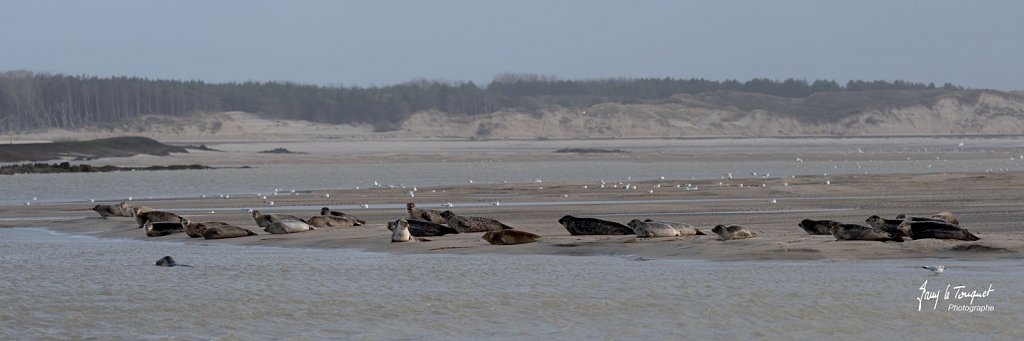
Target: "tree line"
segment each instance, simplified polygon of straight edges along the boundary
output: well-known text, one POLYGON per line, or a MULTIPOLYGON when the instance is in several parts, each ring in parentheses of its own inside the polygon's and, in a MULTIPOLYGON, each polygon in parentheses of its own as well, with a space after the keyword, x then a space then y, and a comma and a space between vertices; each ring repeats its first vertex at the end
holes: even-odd
POLYGON ((787 98, 802 98, 818 92, 844 92, 874 90, 956 90, 964 88, 948 83, 942 86, 902 81, 872 81, 852 80, 843 85, 831 80, 808 81, 797 79, 776 80, 759 78, 747 81, 663 78, 617 78, 586 80, 566 80, 531 74, 498 74, 489 84, 481 86, 473 83, 420 80, 382 87, 357 87, 325 86, 284 82, 245 82, 209 83, 193 80, 154 80, 136 77, 100 77, 9 71, 0 74, 0 132, 52 128, 71 128, 87 125, 115 125, 138 116, 150 114, 181 116, 199 112, 240 111, 258 113, 274 118, 307 120, 328 123, 367 123, 379 130, 393 129, 412 113, 425 110, 436 110, 453 114, 476 115, 507 109, 519 109, 535 113, 545 106, 586 107, 603 102, 642 103, 666 100, 677 94, 697 94, 720 91, 748 92, 787 98))

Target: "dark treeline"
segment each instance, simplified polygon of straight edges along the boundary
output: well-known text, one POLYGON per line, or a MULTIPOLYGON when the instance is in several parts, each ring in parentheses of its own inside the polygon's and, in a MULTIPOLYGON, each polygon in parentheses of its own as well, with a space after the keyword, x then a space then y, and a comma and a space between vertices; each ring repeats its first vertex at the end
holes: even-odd
POLYGON ((803 98, 819 92, 843 92, 873 90, 918 90, 939 89, 954 90, 963 88, 948 83, 942 86, 901 81, 849 81, 844 86, 830 80, 809 81, 796 79, 776 80, 761 78, 748 81, 660 78, 576 80, 562 80, 551 77, 527 74, 500 74, 487 86, 479 86, 471 82, 461 83, 422 80, 384 87, 332 87, 279 82, 208 83, 198 81, 156 80, 134 77, 109 77, 55 75, 22 71, 0 72, 0 131, 52 128, 70 128, 86 125, 116 125, 141 115, 153 114, 179 116, 200 112, 239 111, 258 113, 277 118, 307 120, 330 123, 371 123, 379 130, 392 129, 412 113, 425 110, 436 110, 456 114, 475 115, 513 108, 534 112, 544 106, 583 107, 605 102, 640 103, 664 100, 676 94, 696 94, 719 91, 748 92, 788 98, 803 98))

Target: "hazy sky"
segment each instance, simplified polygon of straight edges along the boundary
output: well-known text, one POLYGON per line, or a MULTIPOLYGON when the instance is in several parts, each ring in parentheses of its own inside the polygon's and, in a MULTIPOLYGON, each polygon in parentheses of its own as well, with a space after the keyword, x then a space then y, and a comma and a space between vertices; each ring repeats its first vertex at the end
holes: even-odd
POLYGON ((104 76, 120 75, 213 81, 277 80, 336 85, 387 85, 420 78, 488 83, 495 74, 505 72, 535 73, 563 78, 663 77, 747 80, 754 77, 850 80, 900 79, 922 82, 951 82, 971 87, 1024 90, 1024 1, 586 1, 582 0, 514 1, 255 1, 251 0, 147 1, 20 1, 0 0, 0 70, 14 69, 104 76))

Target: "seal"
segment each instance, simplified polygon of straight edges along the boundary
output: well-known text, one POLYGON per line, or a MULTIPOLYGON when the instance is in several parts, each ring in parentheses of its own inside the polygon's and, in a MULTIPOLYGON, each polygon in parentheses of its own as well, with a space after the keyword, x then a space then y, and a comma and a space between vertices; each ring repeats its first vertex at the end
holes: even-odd
POLYGON ((293 215, 285 214, 264 214, 257 210, 253 210, 252 213, 253 218, 259 227, 266 227, 272 224, 277 222, 290 220, 294 221, 298 221, 303 223, 307 223, 306 220, 293 215))
POLYGON ((832 222, 829 226, 831 232, 837 241, 852 240, 881 241, 890 241, 903 242, 902 235, 867 226, 856 224, 845 224, 838 222, 832 222))
POLYGON ((184 218, 183 222, 184 224, 184 230, 187 235, 192 238, 201 238, 207 229, 218 226, 225 226, 230 224, 223 222, 191 222, 189 218, 184 218))
POLYGON ((409 217, 412 219, 431 222, 438 224, 447 224, 447 222, 441 215, 441 211, 427 209, 427 210, 417 208, 414 203, 408 203, 406 204, 409 217))
POLYGON ((626 226, 616 222, 609 221, 593 218, 578 218, 570 215, 565 215, 557 221, 563 225, 568 232, 572 235, 625 235, 636 234, 633 230, 626 226))
POLYGON ((975 241, 981 239, 978 236, 963 228, 944 221, 908 221, 903 222, 898 228, 913 239, 923 239, 927 238, 942 239, 950 239, 970 241, 975 241))
POLYGON ((100 204, 94 206, 91 210, 97 213, 103 218, 123 216, 120 212, 121 212, 120 207, 116 205, 98 205, 100 204))
POLYGON ((932 216, 931 218, 936 219, 940 219, 948 222, 951 224, 959 226, 959 221, 958 219, 953 213, 949 212, 941 212, 932 216))
MULTIPOLYGON (((412 219, 408 219, 406 220, 409 225, 409 230, 412 235, 416 237, 424 237, 441 236, 447 234, 458 234, 459 231, 451 227, 435 223, 428 221, 412 219)), ((396 221, 389 221, 387 227, 389 230, 394 231, 396 227, 396 221)))
POLYGON ((460 233, 484 232, 491 231, 497 231, 505 229, 513 229, 513 228, 494 219, 481 217, 459 216, 449 210, 440 213, 450 227, 454 228, 460 233))
POLYGON ((931 217, 916 217, 908 216, 904 214, 900 214, 896 216, 896 220, 904 221, 908 221, 918 222, 923 221, 944 222, 949 222, 943 219, 931 217))
POLYGON ((351 227, 356 226, 356 221, 344 216, 322 215, 314 216, 307 220, 308 224, 314 227, 351 227))
POLYGON ((133 209, 134 211, 135 219, 138 224, 138 228, 142 228, 147 221, 160 222, 170 222, 179 223, 185 220, 180 216, 171 212, 159 211, 153 210, 155 211, 142 212, 140 208, 137 207, 133 209))
POLYGON ((488 231, 481 237, 492 245, 512 245, 536 242, 540 237, 539 235, 524 231, 512 229, 504 229, 506 230, 494 231, 488 231))
POLYGON ((184 267, 191 267, 190 265, 180 264, 179 264, 170 256, 165 256, 157 260, 155 263, 156 266, 167 267, 181 266, 184 267))
POLYGON ((669 237, 676 237, 681 236, 681 233, 672 226, 668 224, 653 221, 649 222, 641 221, 638 219, 634 219, 626 224, 635 232, 637 238, 669 237))
POLYGON ((230 225, 218 225, 216 226, 211 226, 203 230, 202 237, 206 239, 215 239, 234 238, 256 235, 258 234, 253 231, 236 226, 230 225))
POLYGON ((403 219, 399 219, 389 223, 389 225, 394 225, 395 227, 392 232, 391 241, 394 242, 415 242, 417 241, 410 232, 409 227, 410 225, 407 220, 403 219))
POLYGON ((757 236, 756 234, 746 229, 746 227, 739 225, 718 225, 712 229, 712 232, 717 233, 722 241, 733 239, 743 239, 752 238, 757 236))
POLYGON ((359 219, 352 215, 339 211, 333 211, 326 207, 321 207, 321 215, 327 215, 343 217, 347 218, 350 220, 354 221, 354 226, 362 226, 366 224, 366 221, 359 219))
POLYGON ((682 236, 697 235, 706 235, 706 233, 696 228, 689 224, 677 222, 669 221, 657 221, 650 219, 645 219, 644 222, 655 222, 667 224, 672 227, 679 231, 682 236))
POLYGON ((800 227, 806 232, 811 235, 831 235, 829 228, 829 224, 833 222, 832 220, 820 220, 804 219, 797 225, 800 227))
POLYGON ((903 222, 902 220, 892 219, 886 219, 881 217, 877 215, 872 215, 865 220, 871 227, 885 231, 894 235, 897 235, 909 237, 904 234, 902 230, 899 229, 899 225, 903 222))
POLYGON ((282 221, 278 221, 270 224, 265 227, 264 231, 273 234, 282 234, 302 232, 317 229, 304 222, 295 220, 284 220, 282 221))
POLYGON ((164 236, 176 233, 184 232, 184 222, 159 222, 147 221, 144 225, 145 234, 149 237, 155 237, 164 236))
POLYGON ((154 209, 146 206, 129 206, 126 202, 122 201, 118 206, 121 212, 120 216, 129 217, 133 217, 135 214, 135 210, 137 207, 139 212, 145 212, 154 211, 154 209))

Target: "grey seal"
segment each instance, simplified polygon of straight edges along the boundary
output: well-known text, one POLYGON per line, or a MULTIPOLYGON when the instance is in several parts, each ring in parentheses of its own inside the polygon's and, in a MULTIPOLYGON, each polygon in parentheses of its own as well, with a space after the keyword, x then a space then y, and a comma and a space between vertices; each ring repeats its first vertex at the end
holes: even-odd
POLYGON ((431 222, 438 224, 447 224, 447 222, 442 216, 440 211, 427 209, 421 209, 416 207, 414 203, 408 203, 406 204, 409 217, 412 219, 431 222))
POLYGON ((234 238, 256 235, 258 234, 253 231, 236 226, 230 225, 218 225, 216 226, 211 226, 203 230, 202 237, 206 239, 215 239, 234 238))
POLYGON ((885 231, 892 234, 897 235, 909 237, 904 234, 902 230, 899 229, 899 225, 904 221, 896 219, 889 219, 883 218, 877 215, 872 215, 865 220, 871 227, 885 231))
POLYGON ((513 229, 513 228, 494 219, 481 217, 460 216, 449 210, 440 213, 450 227, 454 228, 460 233, 482 232, 493 231, 497 231, 505 229, 513 229))
POLYGON ((184 222, 161 222, 147 221, 144 225, 145 234, 149 237, 155 237, 164 236, 176 233, 184 232, 184 222))
POLYGON ((634 219, 626 224, 635 232, 637 238, 669 237, 678 237, 682 234, 672 226, 668 224, 654 221, 649 222, 641 221, 637 219, 634 219))
POLYGON ((324 215, 320 215, 318 216, 314 216, 307 220, 308 224, 315 227, 351 227, 356 226, 357 222, 347 217, 342 216, 324 215))
POLYGON ((832 220, 820 220, 804 219, 797 225, 800 227, 806 232, 811 235, 831 235, 829 228, 829 224, 833 222, 832 220))
POLYGON ((487 231, 481 238, 493 245, 512 245, 536 242, 541 237, 538 235, 524 231, 512 229, 505 229, 507 230, 493 231, 487 231))
POLYGON ((848 240, 885 241, 890 241, 903 242, 902 235, 897 233, 893 233, 872 227, 855 224, 845 224, 838 222, 832 222, 829 226, 831 232, 837 241, 848 240))
POLYGON ((346 218, 353 221, 355 226, 362 226, 366 224, 366 221, 360 219, 350 214, 340 211, 335 211, 331 210, 327 207, 321 207, 321 215, 326 215, 342 217, 346 218))
MULTIPOLYGON (((416 237, 424 237, 441 236, 447 234, 458 234, 459 231, 451 227, 435 223, 428 221, 412 219, 408 219, 406 220, 409 225, 409 230, 412 235, 416 237)), ((389 221, 387 227, 389 230, 394 231, 396 227, 396 221, 389 221)))
POLYGON ((944 221, 904 221, 898 228, 913 239, 923 239, 927 238, 942 239, 950 239, 970 241, 975 241, 981 239, 978 236, 963 228, 944 221))
POLYGON ((155 211, 142 212, 140 207, 134 208, 135 218, 139 228, 143 227, 145 223, 150 221, 157 222, 171 222, 180 223, 185 219, 174 213, 162 211, 155 211))
POLYGON ((284 220, 271 223, 264 228, 264 231, 273 234, 282 234, 302 232, 317 229, 304 222, 295 220, 284 220))
POLYGON ((306 220, 293 215, 285 214, 264 214, 257 210, 253 210, 252 213, 253 218, 259 227, 266 227, 272 224, 277 222, 289 220, 298 221, 303 223, 307 223, 306 220))
POLYGON ((905 214, 900 214, 896 216, 896 220, 904 221, 921 222, 921 221, 944 222, 948 223, 948 221, 944 219, 940 218, 930 217, 922 217, 908 216, 905 214))
POLYGON ((743 226, 739 225, 718 225, 711 230, 718 235, 722 241, 734 239, 744 239, 756 237, 756 233, 751 232, 743 226))
POLYGON ((691 224, 669 221, 658 221, 650 219, 645 219, 644 222, 655 222, 660 223, 667 224, 672 227, 679 231, 682 236, 697 235, 706 235, 706 233, 690 225, 691 224))
POLYGON ((231 224, 223 222, 192 222, 186 217, 183 222, 185 224, 184 230, 187 235, 192 238, 202 238, 206 230, 212 227, 223 226, 227 226, 231 224))
POLYGON ((593 218, 578 218, 570 215, 565 215, 557 221, 563 225, 568 232, 572 235, 625 235, 636 234, 632 229, 620 223, 593 218))
POLYGON ((120 208, 116 205, 104 205, 96 204, 91 210, 97 213, 103 218, 115 216, 124 216, 119 212, 121 212, 120 208))
POLYGON ((941 212, 932 216, 931 218, 944 220, 950 223, 951 224, 959 226, 959 221, 957 217, 953 213, 949 212, 941 212))
POLYGON ((391 239, 392 242, 415 242, 417 241, 411 233, 409 229, 410 225, 407 220, 403 219, 399 219, 389 223, 389 225, 394 225, 395 227, 392 232, 391 239))
POLYGON ((157 260, 155 263, 156 266, 167 267, 181 266, 184 267, 191 267, 190 265, 180 264, 179 264, 170 256, 165 256, 157 260))

